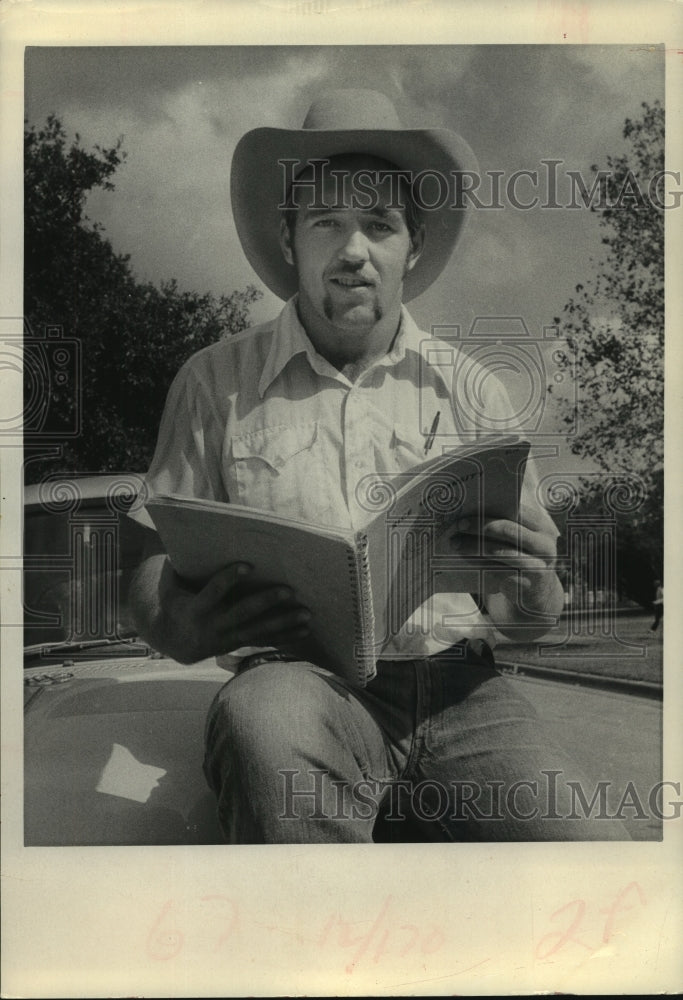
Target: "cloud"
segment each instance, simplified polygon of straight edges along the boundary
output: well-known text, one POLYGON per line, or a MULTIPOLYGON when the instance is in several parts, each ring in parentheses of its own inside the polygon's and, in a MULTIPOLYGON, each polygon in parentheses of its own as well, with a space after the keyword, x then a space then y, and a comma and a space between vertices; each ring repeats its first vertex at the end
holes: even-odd
MULTIPOLYGON (((327 46, 174 47, 28 49, 26 79, 27 108, 38 125, 54 109, 70 131, 80 131, 84 145, 112 145, 121 133, 129 158, 115 175, 116 192, 95 194, 88 204, 89 215, 103 223, 117 251, 130 254, 137 276, 155 281, 176 277, 182 288, 219 292, 258 282, 238 246, 229 204, 229 170, 233 149, 241 134, 258 125, 299 126, 313 98, 325 87, 365 87, 382 91, 394 101, 406 126, 439 125, 454 128, 471 144, 484 170, 540 169, 542 158, 563 158, 566 168, 584 171, 622 148, 623 119, 639 115, 640 102, 662 95, 663 54, 633 51, 629 46, 481 46, 327 46)), ((590 274, 589 254, 601 252, 595 217, 586 212, 506 213, 483 212, 441 279, 417 304, 429 323, 447 315, 467 318, 483 312, 523 314, 532 327, 559 312, 575 284, 590 274)), ((278 304, 269 294, 253 314, 278 304)))
POLYGON ((63 108, 64 124, 79 132, 86 147, 97 142, 108 144, 122 132, 128 158, 115 177, 116 193, 97 192, 88 200, 87 213, 102 222, 116 250, 131 254, 131 264, 139 278, 156 281, 176 277, 182 287, 220 292, 256 279, 242 256, 232 222, 229 191, 229 171, 234 146, 241 135, 257 124, 296 124, 297 118, 291 109, 310 80, 320 75, 320 66, 313 62, 301 69, 292 55, 277 62, 278 72, 248 76, 237 85, 226 76, 186 82, 159 95, 157 116, 151 120, 128 107, 124 118, 119 104, 104 111, 81 95, 63 108))
POLYGON ((663 97, 665 66, 665 45, 631 45, 608 45, 572 46, 569 50, 571 60, 577 65, 585 68, 589 87, 607 90, 614 96, 622 99, 632 91, 634 79, 639 81, 641 91, 663 97))
POLYGON ((28 47, 26 54, 26 100, 30 119, 39 118, 65 104, 84 101, 101 111, 118 108, 120 112, 147 120, 155 118, 161 113, 169 95, 195 84, 209 84, 216 81, 228 87, 231 82, 241 86, 246 80, 280 75, 283 66, 291 65, 298 50, 288 46, 103 46, 99 47, 28 47))

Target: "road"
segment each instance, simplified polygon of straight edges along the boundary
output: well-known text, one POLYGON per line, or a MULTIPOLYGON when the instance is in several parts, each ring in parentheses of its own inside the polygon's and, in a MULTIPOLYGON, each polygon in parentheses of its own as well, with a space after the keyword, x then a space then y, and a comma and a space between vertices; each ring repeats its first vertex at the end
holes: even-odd
MULTIPOLYGON (((568 749, 592 781, 609 781, 608 800, 610 813, 616 812, 624 801, 630 782, 647 816, 641 819, 636 816, 638 809, 625 804, 620 814, 633 840, 661 840, 661 823, 650 809, 649 798, 652 789, 662 778, 662 704, 659 700, 526 676, 510 675, 511 683, 533 704, 541 718, 550 724, 559 743, 568 749)), ((594 788, 587 790, 589 802, 594 788)))

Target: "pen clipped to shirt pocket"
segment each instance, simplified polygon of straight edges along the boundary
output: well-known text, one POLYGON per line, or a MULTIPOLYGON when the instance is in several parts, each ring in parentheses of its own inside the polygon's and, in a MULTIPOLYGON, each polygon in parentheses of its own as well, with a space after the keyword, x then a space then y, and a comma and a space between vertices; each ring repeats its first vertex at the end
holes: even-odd
POLYGON ((396 424, 391 437, 391 451, 395 465, 397 471, 406 471, 425 460, 425 436, 418 430, 411 429, 406 424, 396 424))

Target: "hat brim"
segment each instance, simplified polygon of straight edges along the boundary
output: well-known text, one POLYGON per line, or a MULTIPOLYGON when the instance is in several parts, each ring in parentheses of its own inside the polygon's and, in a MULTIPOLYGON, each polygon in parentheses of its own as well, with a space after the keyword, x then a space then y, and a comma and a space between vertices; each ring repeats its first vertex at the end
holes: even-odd
POLYGON ((298 291, 296 269, 285 261, 279 245, 279 235, 284 171, 279 161, 286 159, 303 161, 348 153, 368 154, 388 160, 415 176, 423 171, 438 171, 448 184, 448 197, 433 199, 437 207, 423 210, 425 237, 422 255, 404 280, 404 302, 421 295, 443 271, 460 236, 469 213, 466 207, 455 208, 455 175, 465 171, 478 173, 477 161, 468 144, 455 133, 445 129, 367 130, 294 130, 263 127, 249 132, 238 143, 232 160, 231 183, 232 210, 238 234, 247 259, 266 286, 280 298, 287 300, 298 291))

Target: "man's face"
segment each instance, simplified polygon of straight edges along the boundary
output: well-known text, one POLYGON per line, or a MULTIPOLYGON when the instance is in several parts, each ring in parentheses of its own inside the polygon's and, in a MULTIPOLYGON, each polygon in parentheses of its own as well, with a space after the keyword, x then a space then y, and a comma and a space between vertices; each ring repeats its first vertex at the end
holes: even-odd
POLYGON ((293 238, 283 223, 281 238, 283 252, 287 260, 297 268, 301 314, 323 317, 334 327, 341 330, 358 331, 371 328, 386 316, 395 314, 400 307, 404 277, 417 261, 421 247, 420 234, 411 241, 404 210, 397 206, 396 184, 375 174, 388 166, 385 161, 365 155, 334 157, 320 178, 320 187, 315 191, 309 188, 297 191, 298 210, 293 238), (352 177, 358 178, 362 170, 363 198, 356 197, 352 177))

